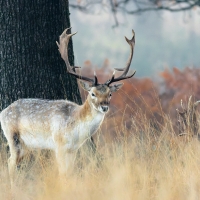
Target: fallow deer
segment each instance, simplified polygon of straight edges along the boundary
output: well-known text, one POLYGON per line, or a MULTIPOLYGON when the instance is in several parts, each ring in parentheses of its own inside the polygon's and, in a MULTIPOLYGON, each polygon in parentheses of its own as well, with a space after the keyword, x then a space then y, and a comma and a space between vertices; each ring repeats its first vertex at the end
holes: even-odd
POLYGON ((111 78, 102 84, 99 83, 96 74, 94 74, 94 78, 85 77, 80 75, 75 72, 75 66, 71 66, 68 60, 68 43, 71 37, 77 33, 69 34, 71 28, 67 28, 59 37, 59 43, 56 42, 62 58, 65 62, 68 73, 80 80, 80 84, 88 93, 87 99, 83 105, 78 105, 67 100, 53 100, 31 99, 19 99, 2 111, 0 115, 1 126, 10 148, 10 156, 8 163, 10 177, 12 182, 14 181, 15 169, 29 148, 50 149, 55 151, 59 172, 61 176, 67 174, 73 167, 73 163, 75 159, 77 150, 81 147, 81 145, 97 131, 109 109, 109 105, 112 93, 116 91, 122 87, 122 83, 111 85, 112 83, 131 78, 135 73, 135 72, 128 76, 127 77, 133 55, 135 43, 135 33, 132 31, 133 36, 130 40, 125 37, 125 38, 131 49, 130 56, 126 65, 125 68, 117 68, 116 70, 124 72, 116 78, 114 72, 111 78))

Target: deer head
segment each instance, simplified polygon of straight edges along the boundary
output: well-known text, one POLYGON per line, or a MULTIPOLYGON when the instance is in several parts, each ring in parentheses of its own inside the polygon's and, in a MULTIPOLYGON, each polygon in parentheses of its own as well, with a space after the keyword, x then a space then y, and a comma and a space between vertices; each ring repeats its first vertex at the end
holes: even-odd
POLYGON ((115 70, 120 71, 124 71, 123 72, 120 76, 116 77, 115 76, 115 71, 113 73, 112 77, 104 83, 99 83, 97 77, 95 73, 93 78, 86 77, 80 75, 75 72, 75 68, 81 68, 76 66, 71 66, 68 59, 68 44, 71 37, 77 33, 78 32, 70 34, 69 32, 71 28, 68 28, 64 30, 64 32, 60 35, 59 39, 59 43, 57 42, 56 42, 59 49, 58 49, 60 53, 62 58, 65 62, 67 68, 67 72, 78 79, 80 79, 79 83, 80 83, 81 87, 89 93, 87 99, 91 106, 96 110, 102 113, 106 113, 109 109, 109 105, 111 97, 113 92, 115 92, 121 88, 123 84, 124 83, 112 84, 112 83, 116 82, 133 77, 136 72, 135 70, 132 74, 127 76, 127 74, 129 70, 133 55, 135 43, 135 34, 133 30, 132 31, 133 36, 130 40, 125 37, 125 38, 131 49, 129 58, 125 67, 123 68, 115 68, 115 70))

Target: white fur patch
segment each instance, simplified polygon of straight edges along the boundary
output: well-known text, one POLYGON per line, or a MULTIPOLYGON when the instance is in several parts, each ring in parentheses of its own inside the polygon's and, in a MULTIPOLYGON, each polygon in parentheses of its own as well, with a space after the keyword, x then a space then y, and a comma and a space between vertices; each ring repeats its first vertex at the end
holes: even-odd
POLYGON ((72 134, 73 136, 73 141, 72 145, 75 145, 76 148, 79 148, 85 141, 86 140, 90 137, 96 132, 104 118, 105 115, 101 113, 100 113, 94 117, 93 120, 88 120, 87 122, 87 118, 84 122, 79 123, 78 126, 75 127, 72 134))
POLYGON ((21 138, 27 146, 32 148, 49 149, 53 149, 51 150, 55 149, 55 144, 52 138, 52 136, 46 137, 46 139, 43 135, 45 134, 40 133, 34 134, 37 136, 35 136, 31 133, 23 133, 22 135, 21 133, 21 138))

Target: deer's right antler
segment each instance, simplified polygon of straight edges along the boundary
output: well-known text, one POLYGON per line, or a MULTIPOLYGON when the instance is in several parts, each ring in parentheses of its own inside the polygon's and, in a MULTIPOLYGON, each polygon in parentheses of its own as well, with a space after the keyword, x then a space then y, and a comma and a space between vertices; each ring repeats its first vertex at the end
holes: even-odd
POLYGON ((70 65, 68 57, 68 44, 71 37, 77 33, 77 32, 70 34, 72 33, 67 33, 71 31, 71 27, 66 29, 65 29, 61 35, 60 35, 59 39, 59 43, 56 41, 57 46, 62 58, 65 62, 67 68, 67 72, 77 78, 83 80, 90 82, 94 85, 92 86, 98 85, 98 80, 96 74, 94 74, 94 78, 92 79, 84 76, 78 75, 75 71, 76 68, 80 68, 82 67, 72 66, 70 65))

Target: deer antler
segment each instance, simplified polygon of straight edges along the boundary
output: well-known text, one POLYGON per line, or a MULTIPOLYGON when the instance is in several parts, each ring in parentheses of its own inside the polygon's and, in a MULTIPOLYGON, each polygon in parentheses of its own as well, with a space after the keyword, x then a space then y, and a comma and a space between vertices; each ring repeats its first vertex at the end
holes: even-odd
POLYGON ((125 38, 127 42, 130 46, 131 50, 130 55, 125 68, 114 68, 118 71, 124 71, 119 77, 115 78, 115 70, 110 80, 106 81, 106 83, 104 84, 110 85, 111 83, 126 79, 131 78, 136 72, 137 71, 132 72, 134 73, 128 76, 126 76, 129 70, 130 66, 133 56, 134 49, 135 43, 135 33, 132 29, 132 34, 133 34, 132 38, 129 40, 125 35, 125 38))
POLYGON ((61 35, 60 35, 59 39, 59 43, 56 41, 57 46, 62 58, 65 62, 67 68, 67 72, 77 78, 83 80, 90 82, 95 86, 96 85, 98 85, 98 80, 96 76, 96 74, 94 74, 94 79, 89 78, 87 77, 76 74, 75 69, 76 68, 80 68, 82 67, 72 66, 70 64, 68 58, 68 44, 71 37, 77 33, 78 32, 72 33, 73 34, 67 33, 71 30, 71 26, 70 28, 65 29, 61 35))

